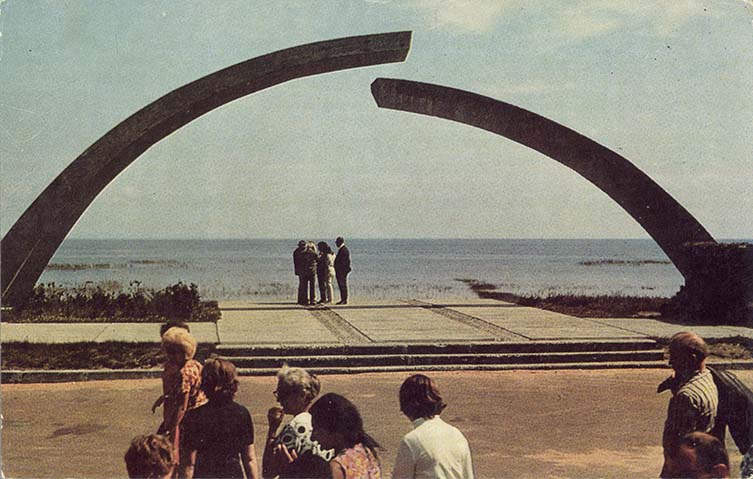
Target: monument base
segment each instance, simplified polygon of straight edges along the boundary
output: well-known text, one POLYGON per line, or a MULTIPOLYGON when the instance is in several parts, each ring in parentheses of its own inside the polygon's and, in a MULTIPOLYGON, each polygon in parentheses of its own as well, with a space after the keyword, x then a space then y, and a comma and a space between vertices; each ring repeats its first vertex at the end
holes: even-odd
POLYGON ((717 324, 745 326, 753 326, 753 244, 745 243, 725 243, 702 242, 684 244, 693 274, 686 278, 686 283, 662 311, 662 316, 702 324, 717 324))

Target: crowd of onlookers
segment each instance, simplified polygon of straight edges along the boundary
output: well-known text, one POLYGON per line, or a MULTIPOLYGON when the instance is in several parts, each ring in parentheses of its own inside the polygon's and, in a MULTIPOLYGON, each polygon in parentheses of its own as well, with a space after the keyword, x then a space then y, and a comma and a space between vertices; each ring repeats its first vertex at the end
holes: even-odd
MULTIPOLYGON (((232 362, 216 357, 209 358, 203 366, 193 358, 198 344, 184 323, 162 326, 162 346, 167 359, 162 376, 163 394, 155 401, 152 410, 163 407, 163 422, 156 433, 134 438, 125 456, 129 478, 260 478, 290 478, 379 479, 383 475, 378 452, 381 447, 364 429, 363 421, 357 407, 341 394, 329 393, 319 397, 320 381, 316 376, 301 368, 284 366, 277 372, 277 386, 273 393, 278 403, 267 412, 269 428, 265 439, 261 469, 257 463, 255 449, 255 430, 249 410, 233 400, 238 387, 236 368, 232 362), (284 415, 293 416, 283 427, 284 415)), ((425 375, 415 374, 406 379, 398 392, 401 410, 415 427, 400 443, 392 477, 410 477, 473 478, 473 471, 469 444, 461 432, 441 419, 440 414, 446 405, 434 381, 425 375)))
MULTIPOLYGON (((136 437, 124 457, 130 478, 208 478, 231 477, 256 479, 261 477, 300 478, 377 479, 382 477, 378 443, 365 431, 360 413, 351 401, 335 392, 320 396, 320 380, 302 368, 284 366, 277 372, 277 387, 273 392, 278 404, 267 411, 268 429, 265 439, 261 468, 257 463, 255 449, 255 431, 250 412, 234 400, 238 387, 236 368, 230 361, 214 357, 208 359, 203 366, 193 358, 198 344, 184 323, 164 325, 161 331, 163 349, 167 358, 162 376, 163 394, 155 401, 152 410, 163 407, 163 421, 156 434, 136 437), (283 425, 285 414, 293 417, 283 425)), ((717 372, 706 367, 707 345, 698 335, 684 332, 673 336, 668 347, 673 375, 659 385, 658 392, 672 391, 663 436, 664 464, 659 477, 676 478, 729 477, 729 458, 724 446, 724 432, 729 427, 737 445, 745 454, 741 468, 741 477, 753 479, 753 449, 750 430, 753 408, 740 415, 729 414, 733 391, 729 391, 717 372)), ((441 419, 440 414, 446 406, 434 381, 423 374, 413 374, 405 380, 399 390, 400 409, 415 427, 400 441, 392 478, 474 478, 469 444, 461 432, 441 419)))

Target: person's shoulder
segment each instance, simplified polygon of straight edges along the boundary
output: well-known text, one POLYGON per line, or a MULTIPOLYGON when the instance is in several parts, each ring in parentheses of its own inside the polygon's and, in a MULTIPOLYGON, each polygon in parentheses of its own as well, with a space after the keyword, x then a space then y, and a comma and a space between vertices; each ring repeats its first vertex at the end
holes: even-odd
MULTIPOLYGON (((211 415, 211 409, 205 404, 196 408, 187 410, 184 417, 181 422, 186 424, 184 426, 188 427, 193 424, 198 423, 207 422, 207 417, 211 415)), ((212 423, 215 421, 211 420, 208 422, 212 423)))
POLYGON ((241 413, 250 415, 250 413, 247 407, 242 404, 239 403, 234 400, 230 401, 229 400, 228 406, 229 408, 238 412, 241 413))
POLYGON ((453 435, 457 438, 461 438, 466 439, 462 431, 453 425, 444 421, 441 417, 437 416, 431 421, 428 421, 431 426, 440 431, 444 435, 452 436, 453 435))
POLYGON ((298 425, 302 425, 311 428, 312 420, 311 415, 308 411, 304 411, 293 417, 293 419, 288 423, 294 427, 298 425))

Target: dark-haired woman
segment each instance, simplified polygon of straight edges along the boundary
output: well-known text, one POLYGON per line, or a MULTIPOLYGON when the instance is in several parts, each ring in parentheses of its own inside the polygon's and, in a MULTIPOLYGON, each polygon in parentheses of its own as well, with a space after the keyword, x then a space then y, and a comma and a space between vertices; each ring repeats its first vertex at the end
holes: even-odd
POLYGON ((319 254, 317 260, 317 277, 319 285, 320 295, 320 299, 319 303, 332 303, 333 293, 333 279, 335 275, 334 266, 334 262, 335 256, 332 250, 326 242, 322 241, 317 244, 319 254))
POLYGON ((236 369, 232 362, 218 358, 211 358, 204 364, 201 386, 209 401, 206 405, 190 411, 185 417, 182 426, 183 440, 180 451, 180 477, 191 478, 245 478, 258 479, 258 470, 254 446, 254 429, 251 415, 247 409, 233 400, 238 388, 236 369))
POLYGON ((328 393, 323 396, 312 405, 309 411, 312 419, 312 439, 317 441, 324 448, 331 448, 335 450, 335 456, 329 463, 333 479, 381 479, 381 470, 376 448, 380 447, 377 442, 364 432, 362 419, 356 406, 342 396, 332 393, 328 393))
POLYGON ((413 423, 414 429, 404 436, 399 446, 392 476, 393 479, 424 478, 472 479, 474 477, 470 450, 467 440, 459 430, 443 421, 439 415, 446 406, 433 380, 423 374, 416 374, 406 379, 401 386, 399 396, 401 410, 413 423))

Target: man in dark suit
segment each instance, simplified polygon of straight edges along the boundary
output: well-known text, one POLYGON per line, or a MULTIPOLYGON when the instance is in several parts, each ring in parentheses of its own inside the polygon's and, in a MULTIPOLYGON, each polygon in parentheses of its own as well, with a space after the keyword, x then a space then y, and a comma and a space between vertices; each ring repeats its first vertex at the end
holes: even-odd
POLYGON ((304 305, 308 304, 307 287, 304 277, 304 262, 303 253, 305 249, 306 243, 304 240, 299 240, 297 249, 293 251, 294 271, 296 276, 298 276, 299 283, 298 288, 298 297, 297 301, 299 305, 304 305))
POLYGON ((351 269, 351 264, 349 251, 342 236, 337 238, 335 242, 338 250, 334 263, 335 273, 341 299, 337 304, 339 305, 348 303, 348 295, 347 276, 351 269))

